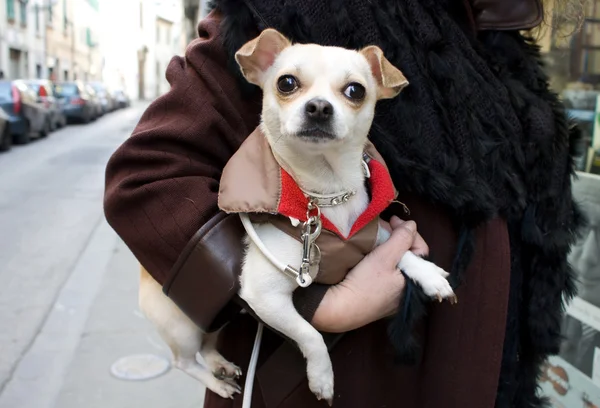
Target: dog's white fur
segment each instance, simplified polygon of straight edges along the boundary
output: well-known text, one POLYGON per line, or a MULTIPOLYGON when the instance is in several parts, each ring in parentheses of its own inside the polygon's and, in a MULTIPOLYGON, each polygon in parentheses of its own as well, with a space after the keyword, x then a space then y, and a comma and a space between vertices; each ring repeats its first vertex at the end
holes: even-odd
MULTIPOLYGON (((324 194, 332 194, 352 190, 358 192, 348 202, 334 207, 322 208, 323 215, 329 219, 344 236, 348 235, 353 224, 369 203, 361 161, 377 99, 395 97, 407 83, 400 72, 384 59, 379 48, 373 47, 357 52, 340 48, 311 45, 293 45, 275 30, 266 30, 258 38, 247 44, 235 56, 246 78, 263 89, 262 128, 279 163, 304 190, 324 194), (305 126, 305 105, 314 98, 324 99, 333 106, 331 129, 336 138, 321 141, 309 140, 296 136, 305 126), (294 95, 283 98, 277 91, 277 80, 283 75, 294 75, 301 85, 294 95), (352 103, 343 93, 348 83, 360 83, 366 90, 366 97, 359 103, 352 103)), ((292 292, 298 288, 297 283, 276 269, 250 240, 246 239, 247 250, 240 279, 240 295, 266 324, 294 340, 307 360, 307 374, 311 391, 320 399, 333 400, 333 369, 324 340, 318 331, 298 314, 292 302, 292 292)), ((217 334, 203 334, 162 292, 161 287, 144 271, 140 286, 140 307, 155 325, 173 352, 174 365, 205 384, 211 390, 224 397, 231 397, 240 390, 234 380, 241 374, 238 367, 227 361, 215 349, 217 334), (204 364, 197 363, 196 352, 202 356, 204 364)), ((408 251, 398 266, 410 278, 419 284, 428 296, 450 298, 455 295, 446 279, 446 271, 408 251)), ((254 224, 258 236, 277 258, 288 265, 301 265, 301 244, 270 224, 254 224)), ((389 238, 389 231, 379 227, 377 243, 381 244, 389 238)))

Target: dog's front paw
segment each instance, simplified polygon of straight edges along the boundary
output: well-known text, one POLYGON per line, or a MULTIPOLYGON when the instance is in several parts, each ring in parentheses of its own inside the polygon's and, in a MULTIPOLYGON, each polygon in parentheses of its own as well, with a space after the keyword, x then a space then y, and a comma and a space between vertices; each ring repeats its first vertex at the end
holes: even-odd
POLYGON ((224 380, 225 379, 235 379, 240 378, 242 374, 242 370, 236 365, 230 362, 223 359, 223 360, 216 364, 212 366, 213 371, 213 375, 218 379, 224 380))
POLYGON ((332 367, 330 362, 327 364, 323 362, 320 362, 312 367, 310 366, 307 367, 307 374, 310 390, 314 393, 318 400, 325 400, 331 406, 333 402, 334 392, 334 377, 332 367))
POLYGON ((213 392, 224 398, 232 399, 237 394, 241 393, 241 387, 233 381, 224 380, 213 378, 212 381, 207 382, 206 386, 213 392))
POLYGON ((444 270, 432 264, 434 270, 430 270, 423 274, 419 282, 418 282, 427 296, 435 298, 440 302, 444 299, 448 300, 453 304, 457 303, 457 298, 450 284, 446 278, 449 275, 444 270))

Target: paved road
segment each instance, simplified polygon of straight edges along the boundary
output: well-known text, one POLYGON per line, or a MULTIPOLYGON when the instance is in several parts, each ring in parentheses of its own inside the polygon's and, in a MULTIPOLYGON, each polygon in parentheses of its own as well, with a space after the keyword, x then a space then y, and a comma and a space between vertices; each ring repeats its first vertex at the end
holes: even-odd
POLYGON ((0 157, 0 408, 132 408, 182 408, 202 406, 204 389, 198 382, 168 366, 170 352, 138 309, 137 298, 139 267, 134 257, 105 221, 102 209, 105 165, 110 155, 130 134, 147 104, 136 104, 131 108, 110 114, 89 125, 73 125, 53 133, 47 138, 14 148, 0 157), (154 364, 125 365, 129 374, 146 373, 163 367, 162 375, 143 381, 130 381, 117 378, 111 372, 114 363, 136 355, 155 357, 154 364))
MULTIPOLYGON (((146 105, 138 104, 131 108, 110 114, 89 125, 74 125, 53 133, 49 137, 0 155, 0 351, 0 408, 132 408, 181 408, 202 406, 204 390, 198 383, 177 370, 168 370, 161 376, 145 381, 126 381, 111 375, 112 364, 125 357, 142 354, 156 357, 159 363, 168 363, 169 351, 137 308, 138 263, 103 218, 102 203, 105 165, 112 152, 128 137, 146 105)), ((128 366, 146 373, 157 366, 128 366)))
POLYGON ((102 218, 103 171, 108 157, 127 136, 137 121, 140 113, 140 106, 110 114, 89 125, 72 125, 53 133, 48 138, 35 141, 25 146, 15 146, 11 151, 0 155, 0 326, 0 388, 4 385, 18 361, 37 333, 58 293, 95 228, 102 218))

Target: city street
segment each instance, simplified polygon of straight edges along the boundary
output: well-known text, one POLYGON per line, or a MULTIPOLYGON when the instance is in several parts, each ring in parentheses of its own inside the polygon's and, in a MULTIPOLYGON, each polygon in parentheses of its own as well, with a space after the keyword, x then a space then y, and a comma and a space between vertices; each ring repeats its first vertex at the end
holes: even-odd
MULTIPOLYGON (((111 113, 88 125, 71 125, 25 146, 14 146, 12 150, 0 155, 0 355, 0 408, 60 408, 201 407, 204 391, 198 383, 177 371, 169 370, 163 375, 143 381, 123 380, 111 374, 111 366, 121 358, 141 354, 156 356, 159 363, 169 358, 169 352, 137 308, 138 265, 132 255, 104 220, 102 205, 105 165, 112 152, 128 137, 146 105, 135 104, 130 108, 111 113)), ((141 373, 154 367, 140 367, 141 373)))

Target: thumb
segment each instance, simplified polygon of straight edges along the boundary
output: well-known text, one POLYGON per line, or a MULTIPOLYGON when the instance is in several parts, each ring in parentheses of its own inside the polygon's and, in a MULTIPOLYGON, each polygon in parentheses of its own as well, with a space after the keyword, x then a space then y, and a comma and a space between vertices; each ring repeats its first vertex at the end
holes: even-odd
POLYGON ((379 259, 387 265, 396 266, 404 255, 413 245, 417 232, 417 227, 415 221, 400 222, 391 222, 392 232, 388 240, 373 250, 371 254, 379 259))

